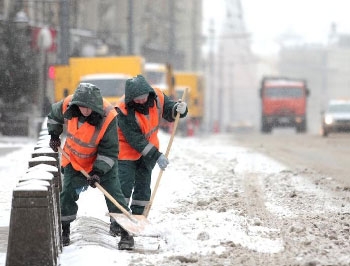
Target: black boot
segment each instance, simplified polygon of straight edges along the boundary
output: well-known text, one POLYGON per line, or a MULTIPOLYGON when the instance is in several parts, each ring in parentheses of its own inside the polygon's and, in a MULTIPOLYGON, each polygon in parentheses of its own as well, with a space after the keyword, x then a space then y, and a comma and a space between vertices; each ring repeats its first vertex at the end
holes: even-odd
POLYGON ((70 223, 62 223, 62 242, 63 246, 68 246, 70 243, 70 223))
POLYGON ((121 229, 121 238, 119 243, 118 244, 118 249, 121 250, 132 250, 134 247, 134 239, 132 235, 131 235, 126 231, 122 228, 121 229))
POLYGON ((109 230, 110 235, 114 237, 122 235, 121 234, 121 228, 119 224, 115 221, 112 221, 110 225, 110 232, 109 230))

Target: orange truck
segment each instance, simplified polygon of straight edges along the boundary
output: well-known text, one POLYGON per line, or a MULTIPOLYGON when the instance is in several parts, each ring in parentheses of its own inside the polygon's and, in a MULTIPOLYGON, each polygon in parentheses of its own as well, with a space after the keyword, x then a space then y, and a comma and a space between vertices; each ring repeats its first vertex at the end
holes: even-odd
POLYGON ((305 80, 282 77, 263 77, 260 90, 261 106, 261 131, 264 133, 270 133, 274 127, 295 127, 297 132, 304 133, 307 129, 307 98, 310 93, 305 80))
POLYGON ((102 96, 113 104, 116 104, 118 100, 124 93, 125 83, 128 78, 144 73, 144 58, 139 56, 118 56, 114 57, 78 57, 69 59, 69 65, 55 65, 55 72, 54 82, 55 94, 55 101, 59 101, 68 95, 73 93, 80 82, 86 82, 94 84, 100 88, 102 96))

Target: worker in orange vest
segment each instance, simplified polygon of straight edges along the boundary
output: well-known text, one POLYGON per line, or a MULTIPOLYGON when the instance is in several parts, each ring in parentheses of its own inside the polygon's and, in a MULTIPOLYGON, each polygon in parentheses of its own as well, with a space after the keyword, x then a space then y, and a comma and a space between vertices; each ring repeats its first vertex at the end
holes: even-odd
MULTIPOLYGON (((96 182, 101 184, 108 193, 126 209, 129 210, 121 189, 118 177, 118 166, 117 159, 119 148, 119 143, 116 135, 117 129, 117 114, 113 106, 102 97, 100 91, 95 85, 87 83, 80 83, 74 94, 68 96, 60 102, 52 104, 51 110, 48 116, 48 131, 51 136, 50 143, 50 147, 57 152, 58 148, 61 144, 60 136, 63 131, 63 126, 66 121, 67 135, 63 150, 70 156, 69 160, 64 156, 62 156, 61 165, 64 175, 62 191, 60 195, 62 233, 62 241, 64 246, 70 245, 70 225, 76 218, 78 210, 77 202, 79 198, 79 194, 87 189, 89 185, 94 188, 96 182), (90 178, 88 180, 81 172, 82 169, 89 173, 90 178)), ((134 239, 129 233, 120 227, 112 217, 111 219, 110 232, 113 236, 116 227, 121 234, 121 238, 118 244, 118 249, 132 249, 134 246, 134 239)), ((121 211, 105 196, 108 211, 112 213, 121 213, 121 211)))
POLYGON ((118 171, 122 190, 133 214, 142 214, 145 207, 149 202, 151 194, 151 180, 152 170, 157 162, 161 170, 165 170, 169 162, 165 155, 159 151, 159 146, 158 131, 161 118, 174 123, 177 113, 180 113, 180 118, 186 117, 188 110, 186 102, 172 100, 167 96, 158 88, 152 88, 142 75, 137 75, 136 77, 127 80, 125 88, 125 93, 116 107, 118 114, 118 134, 120 151, 118 158, 118 171))

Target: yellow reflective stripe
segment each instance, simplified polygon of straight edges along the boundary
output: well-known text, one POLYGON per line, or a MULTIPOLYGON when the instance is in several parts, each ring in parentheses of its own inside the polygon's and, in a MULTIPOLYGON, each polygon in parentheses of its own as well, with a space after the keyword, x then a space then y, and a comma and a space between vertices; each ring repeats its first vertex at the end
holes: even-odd
POLYGON ((74 149, 66 142, 65 147, 69 149, 71 153, 78 157, 82 159, 85 159, 90 158, 96 156, 97 152, 95 151, 89 154, 83 154, 79 152, 74 149))
POLYGON ((154 145, 150 143, 148 143, 141 153, 143 156, 146 156, 150 150, 154 147, 154 145))
POLYGON ((133 199, 131 203, 131 205, 143 206, 144 207, 148 205, 149 201, 135 200, 133 199))
POLYGON ((95 143, 98 136, 101 131, 102 127, 102 124, 103 126, 109 114, 114 108, 112 105, 108 105, 110 106, 106 106, 108 107, 104 109, 104 115, 103 119, 101 123, 101 126, 98 130, 95 126, 95 131, 90 141, 90 145, 91 144, 95 143))
POLYGON ((101 155, 97 155, 97 156, 96 160, 100 160, 103 161, 111 167, 113 167, 113 166, 115 162, 114 160, 109 157, 101 155))
POLYGON ((149 139, 151 135, 159 129, 159 125, 156 126, 152 129, 146 134, 145 135, 146 139, 149 139))
MULTIPOLYGON (((90 145, 94 145, 98 136, 100 132, 102 127, 98 129, 95 127, 95 130, 93 135, 90 140, 90 144, 89 142, 90 145)), ((104 120, 103 121, 104 123, 104 120)))
POLYGON ((89 143, 84 142, 77 138, 73 135, 71 133, 67 132, 67 138, 71 139, 73 141, 83 147, 90 148, 95 148, 98 146, 95 143, 90 141, 89 143))

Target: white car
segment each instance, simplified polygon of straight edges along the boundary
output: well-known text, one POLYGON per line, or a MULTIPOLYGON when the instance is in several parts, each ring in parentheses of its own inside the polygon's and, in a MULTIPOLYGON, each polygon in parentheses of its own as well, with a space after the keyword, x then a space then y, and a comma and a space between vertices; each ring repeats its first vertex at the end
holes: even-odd
POLYGON ((328 105, 326 110, 323 114, 322 119, 322 136, 327 137, 329 133, 338 132, 350 132, 350 100, 331 100, 328 105))

